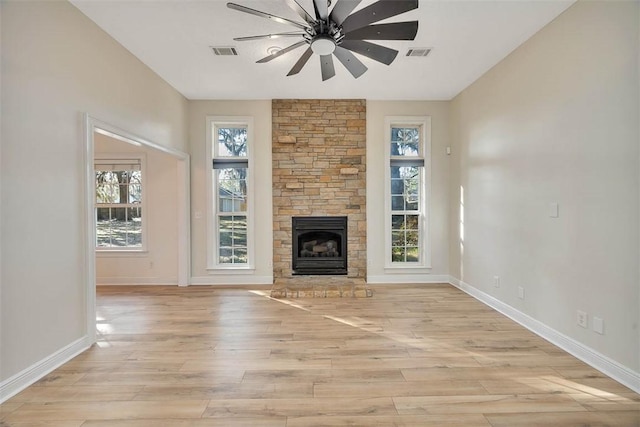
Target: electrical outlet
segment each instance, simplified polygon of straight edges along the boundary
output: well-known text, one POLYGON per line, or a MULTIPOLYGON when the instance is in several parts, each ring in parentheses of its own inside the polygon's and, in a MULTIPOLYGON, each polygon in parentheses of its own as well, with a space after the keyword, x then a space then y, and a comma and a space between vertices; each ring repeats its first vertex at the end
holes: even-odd
POLYGON ((494 286, 495 288, 499 288, 500 286, 500 277, 498 276, 494 276, 494 286))
POLYGON ((587 328, 588 326, 588 317, 586 312, 579 310, 577 310, 577 324, 583 328, 587 328))
POLYGON ((518 288, 518 298, 520 299, 524 299, 525 295, 525 292, 524 287, 520 286, 518 288))

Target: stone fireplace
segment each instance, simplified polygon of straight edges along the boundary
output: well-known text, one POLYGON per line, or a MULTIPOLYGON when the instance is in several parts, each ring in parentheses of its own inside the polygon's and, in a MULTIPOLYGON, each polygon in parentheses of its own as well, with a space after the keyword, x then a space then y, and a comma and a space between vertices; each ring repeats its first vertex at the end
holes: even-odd
POLYGON ((272 128, 274 251, 274 285, 270 294, 274 297, 288 297, 371 296, 366 285, 366 100, 272 100, 272 128), (294 236, 294 218, 302 217, 325 218, 328 222, 332 218, 341 217, 345 219, 345 232, 341 242, 327 234, 328 230, 316 230, 316 236, 303 242, 294 236), (344 266, 337 267, 331 272, 320 272, 318 266, 333 265, 338 252, 344 259, 344 266))

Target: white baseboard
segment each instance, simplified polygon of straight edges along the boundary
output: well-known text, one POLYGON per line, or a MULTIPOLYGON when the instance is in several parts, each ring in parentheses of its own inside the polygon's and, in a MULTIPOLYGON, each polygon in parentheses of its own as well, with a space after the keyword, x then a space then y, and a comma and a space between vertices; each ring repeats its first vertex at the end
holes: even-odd
POLYGON ((190 284, 193 285, 264 285, 273 285, 273 276, 238 275, 230 274, 227 275, 221 274, 197 277, 191 277, 190 284))
POLYGON ((564 350, 591 366, 640 394, 640 373, 635 372, 589 347, 563 334, 505 303, 454 277, 450 277, 449 283, 483 303, 493 308, 531 331, 564 350))
POLYGON ((43 377, 59 367, 90 347, 92 343, 86 335, 20 372, 6 380, 0 383, 0 404, 17 394, 43 377))
POLYGON ((424 284, 445 283, 449 283, 450 276, 446 275, 415 274, 414 274, 389 274, 385 275, 368 275, 366 279, 367 284, 424 284))
POLYGON ((143 277, 96 277, 96 285, 174 285, 178 286, 178 282, 177 278, 165 278, 143 277))

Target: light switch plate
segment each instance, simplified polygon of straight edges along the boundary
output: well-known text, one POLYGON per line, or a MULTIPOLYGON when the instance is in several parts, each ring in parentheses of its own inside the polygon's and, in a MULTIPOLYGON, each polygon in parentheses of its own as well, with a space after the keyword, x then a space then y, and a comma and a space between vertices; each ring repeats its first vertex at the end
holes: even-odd
POLYGON ((554 218, 558 218, 559 216, 559 207, 558 203, 550 203, 549 206, 549 217, 554 218))
POLYGON ((604 334, 604 323, 603 319, 598 317, 594 316, 592 320, 592 325, 594 332, 601 334, 604 334))

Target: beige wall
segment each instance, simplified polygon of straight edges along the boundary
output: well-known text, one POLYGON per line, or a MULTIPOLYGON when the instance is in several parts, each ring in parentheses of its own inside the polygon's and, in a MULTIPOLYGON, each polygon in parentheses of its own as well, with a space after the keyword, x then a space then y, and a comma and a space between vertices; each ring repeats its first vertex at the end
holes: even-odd
POLYGON ((640 372, 639 249, 639 80, 638 67, 640 2, 582 2, 575 4, 452 101, 451 239, 450 269, 453 276, 635 372, 640 372), (589 329, 576 326, 576 309, 589 314, 589 329), (593 315, 604 319, 604 336, 592 330, 593 315), (549 204, 559 203, 559 218, 549 216, 549 204), (459 236, 460 207, 463 206, 464 236, 459 236), (525 288, 525 299, 517 298, 518 286, 525 288), (500 288, 494 287, 494 275, 501 276, 500 288))
POLYGON ((146 225, 146 252, 136 253, 98 251, 96 255, 96 280, 98 284, 178 284, 178 199, 177 158, 152 148, 139 147, 96 133, 94 150, 96 157, 101 155, 134 153, 144 155, 146 160, 145 174, 143 178, 143 191, 145 195, 144 217, 146 225))
POLYGON ((184 150, 187 139, 186 125, 187 103, 185 99, 69 3, 55 1, 1 2, 2 97, 1 140, 2 160, 0 175, 2 183, 1 264, 2 302, 0 318, 2 342, 0 353, 0 380, 5 380, 51 356, 68 345, 86 336, 84 253, 85 246, 83 128, 82 113, 87 112, 94 117, 161 145, 184 150))
POLYGON ((271 100, 261 100, 259 101, 190 101, 189 106, 189 129, 191 161, 191 222, 192 226, 191 241, 192 264, 191 268, 192 284, 221 284, 238 283, 243 284, 272 283, 273 279, 272 259, 273 255, 272 243, 273 235, 272 212, 271 145, 271 100), (253 117, 255 141, 251 147, 253 151, 254 195, 255 208, 254 215, 255 270, 238 274, 229 273, 223 274, 207 270, 207 228, 206 224, 207 208, 206 180, 207 176, 207 168, 211 168, 211 159, 206 159, 207 116, 245 116, 253 117))
POLYGON ((448 281, 449 267, 448 255, 449 201, 449 158, 446 154, 446 147, 450 145, 449 138, 449 103, 436 101, 367 101, 367 246, 368 262, 367 275, 368 281, 374 283, 387 282, 391 283, 406 282, 418 283, 448 281), (431 268, 418 270, 385 270, 385 237, 383 232, 385 225, 385 172, 385 152, 388 148, 388 144, 385 140, 385 116, 431 116, 431 144, 430 199, 427 213, 430 233, 431 268))

